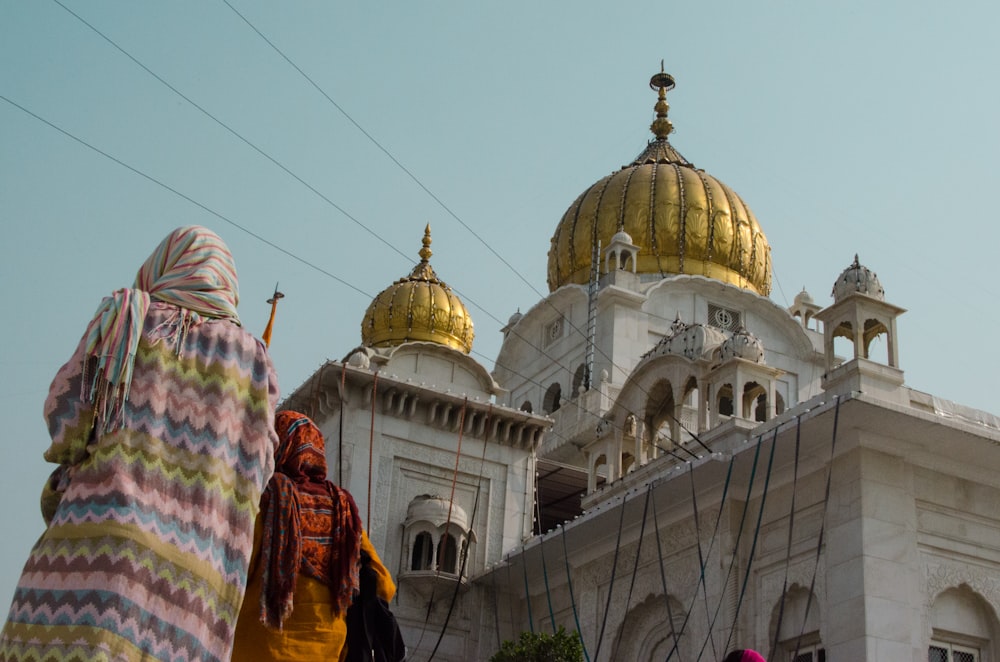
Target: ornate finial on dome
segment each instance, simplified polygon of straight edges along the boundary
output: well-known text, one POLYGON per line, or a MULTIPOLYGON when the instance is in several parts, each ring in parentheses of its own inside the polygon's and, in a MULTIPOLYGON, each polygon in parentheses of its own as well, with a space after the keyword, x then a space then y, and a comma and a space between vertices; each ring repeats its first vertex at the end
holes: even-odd
POLYGON ((658 91, 658 100, 654 108, 657 113, 657 117, 649 127, 658 140, 664 140, 673 130, 672 122, 667 117, 669 106, 666 100, 666 92, 675 87, 675 82, 672 76, 664 71, 664 63, 661 59, 661 71, 650 78, 650 88, 658 91))
POLYGON ((422 240, 422 247, 419 254, 423 262, 428 262, 433 253, 430 247, 432 242, 429 222, 425 227, 424 236, 422 240))
POLYGON ((427 223, 419 253, 421 260, 406 277, 400 279, 377 295, 369 306, 362 323, 362 344, 367 347, 393 347, 407 342, 426 341, 439 343, 469 354, 474 336, 473 324, 463 303, 447 285, 439 279, 429 261, 432 255, 430 227, 427 223))
POLYGON ((411 272, 410 277, 429 281, 438 279, 429 261, 433 253, 430 247, 432 242, 429 222, 425 227, 424 235, 422 241, 422 247, 418 253, 421 259, 411 272))

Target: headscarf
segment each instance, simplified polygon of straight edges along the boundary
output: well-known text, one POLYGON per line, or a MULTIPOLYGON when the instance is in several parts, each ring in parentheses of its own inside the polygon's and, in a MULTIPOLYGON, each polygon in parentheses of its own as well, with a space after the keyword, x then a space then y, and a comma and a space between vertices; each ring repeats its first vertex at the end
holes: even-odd
POLYGON ((321 432, 309 418, 297 412, 281 411, 276 414, 275 427, 280 441, 275 456, 275 471, 264 492, 261 503, 262 538, 261 545, 262 582, 260 620, 270 627, 279 629, 293 608, 293 594, 299 572, 325 583, 331 591, 334 611, 339 614, 346 611, 358 586, 358 568, 362 527, 356 504, 350 494, 326 479, 325 443, 321 432))
POLYGON ((235 266, 231 253, 220 237, 204 227, 189 226, 176 229, 167 236, 139 269, 133 287, 120 289, 102 301, 86 331, 87 374, 84 381, 85 397, 94 405, 97 419, 111 430, 118 423, 129 393, 135 356, 151 299, 177 305, 184 310, 183 318, 169 334, 179 347, 185 331, 198 315, 230 320, 237 324, 238 285, 235 266))
POLYGON ((739 649, 731 652, 727 655, 723 662, 766 662, 765 658, 757 652, 751 649, 739 649))

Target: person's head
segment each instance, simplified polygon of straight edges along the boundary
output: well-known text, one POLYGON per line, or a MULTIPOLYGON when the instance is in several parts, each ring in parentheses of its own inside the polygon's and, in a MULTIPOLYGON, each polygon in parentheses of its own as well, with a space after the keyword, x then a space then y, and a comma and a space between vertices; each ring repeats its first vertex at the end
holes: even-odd
POLYGON ((232 254, 221 238, 211 230, 200 226, 188 226, 175 229, 164 239, 138 270, 133 288, 148 293, 151 298, 163 301, 213 317, 238 319, 236 309, 239 300, 237 274, 232 254))
MULTIPOLYGON (((95 422, 99 420, 108 429, 113 429, 120 422, 131 384, 135 357, 151 300, 157 300, 176 305, 193 314, 240 323, 236 310, 238 299, 238 287, 235 267, 231 253, 218 235, 200 225, 177 228, 163 240, 138 271, 133 288, 121 288, 102 300, 85 333, 86 353, 98 364, 91 374, 92 383, 88 385, 90 400, 97 414, 95 422)), ((179 341, 184 333, 168 332, 167 336, 179 341)))
POLYGON ((325 442, 321 432, 311 419, 303 414, 288 410, 276 412, 275 419, 275 428, 279 438, 279 445, 275 453, 275 470, 293 477, 300 476, 316 481, 325 481, 327 474, 325 451, 325 442))
POLYGON ((731 652, 724 658, 723 662, 766 662, 765 658, 762 655, 751 649, 738 649, 731 652))

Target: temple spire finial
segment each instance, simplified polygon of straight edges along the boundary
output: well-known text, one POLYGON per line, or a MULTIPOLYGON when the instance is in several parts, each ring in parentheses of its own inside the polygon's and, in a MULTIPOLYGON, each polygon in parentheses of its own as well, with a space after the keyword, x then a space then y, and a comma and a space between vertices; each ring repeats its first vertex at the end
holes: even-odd
POLYGON ((658 100, 654 108, 657 115, 650 127, 657 140, 664 140, 673 130, 672 122, 668 118, 669 105, 666 100, 666 92, 676 87, 674 77, 664 71, 664 61, 661 59, 661 71, 650 78, 650 88, 658 91, 658 100))
POLYGON ((432 242, 431 237, 431 229, 429 223, 425 227, 424 236, 422 240, 422 247, 419 252, 422 262, 428 262, 433 253, 430 247, 432 242))

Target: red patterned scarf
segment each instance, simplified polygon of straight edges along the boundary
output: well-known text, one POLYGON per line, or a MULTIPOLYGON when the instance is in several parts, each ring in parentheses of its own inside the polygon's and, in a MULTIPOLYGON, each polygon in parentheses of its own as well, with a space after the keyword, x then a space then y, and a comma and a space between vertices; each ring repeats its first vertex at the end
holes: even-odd
POLYGON ((295 411, 277 412, 275 425, 280 442, 275 455, 275 472, 264 492, 261 504, 263 531, 261 558, 263 566, 263 589, 261 595, 260 618, 266 625, 279 629, 293 608, 293 593, 299 572, 325 583, 332 591, 334 612, 341 613, 347 609, 358 586, 358 564, 362 527, 356 504, 349 493, 326 479, 325 443, 321 432, 309 418, 295 411))

